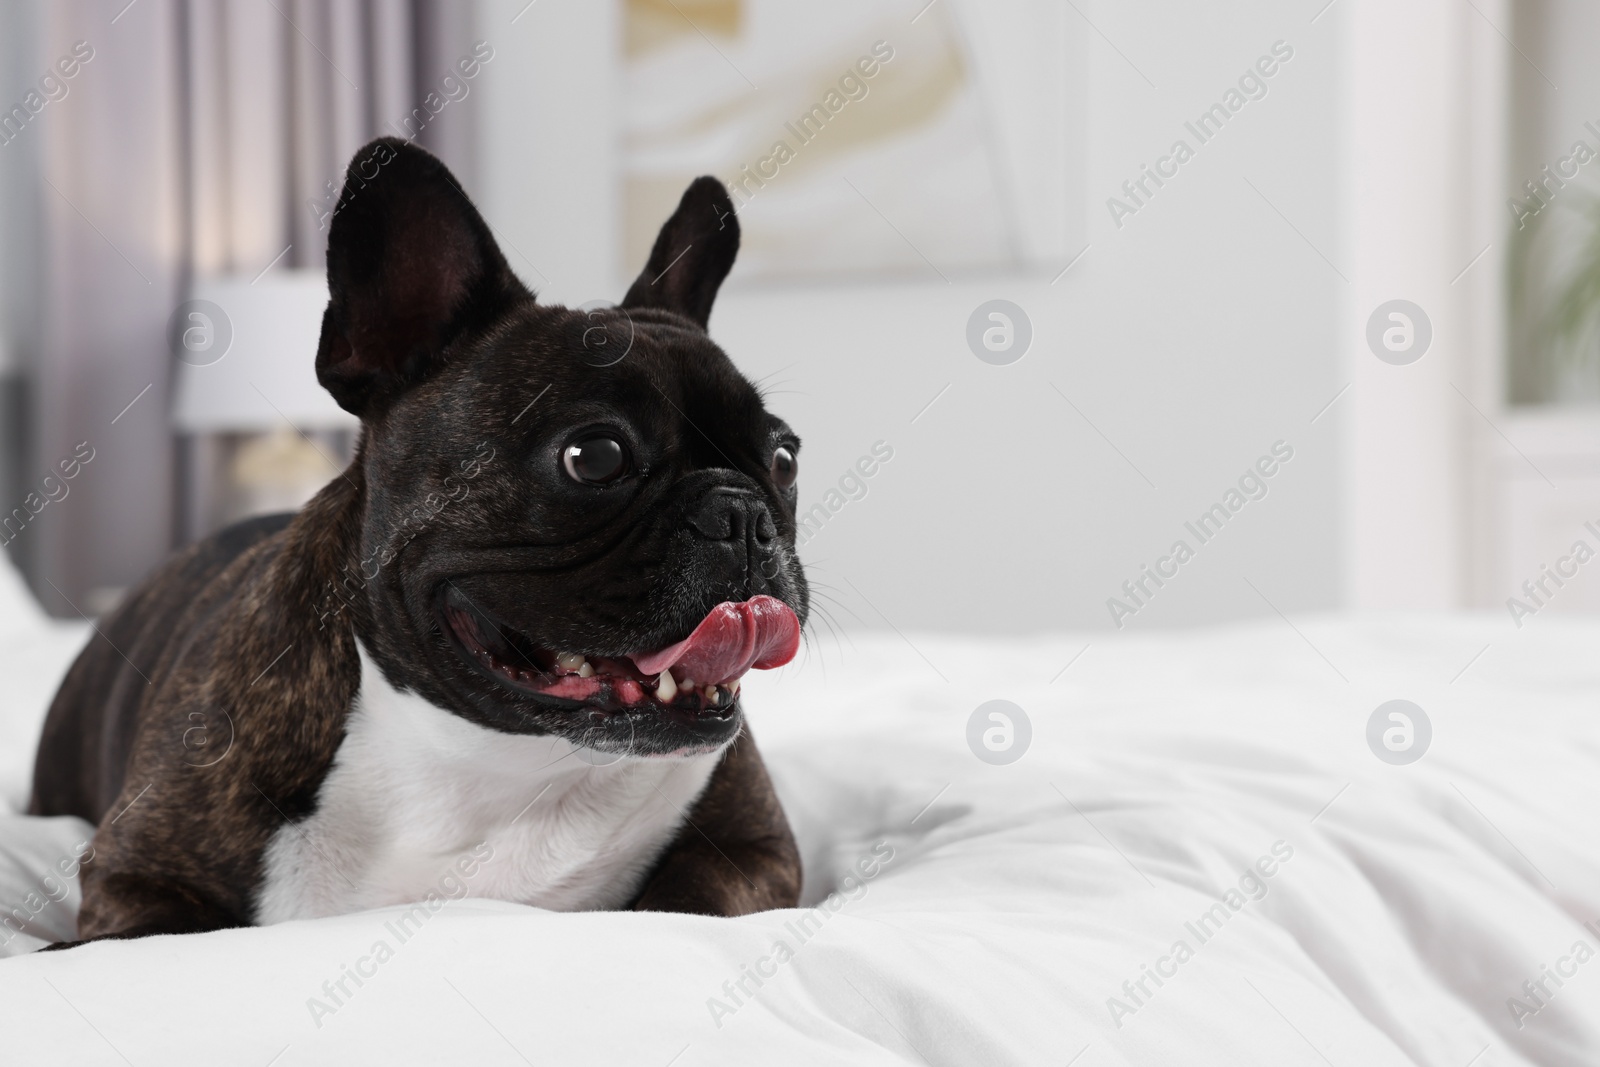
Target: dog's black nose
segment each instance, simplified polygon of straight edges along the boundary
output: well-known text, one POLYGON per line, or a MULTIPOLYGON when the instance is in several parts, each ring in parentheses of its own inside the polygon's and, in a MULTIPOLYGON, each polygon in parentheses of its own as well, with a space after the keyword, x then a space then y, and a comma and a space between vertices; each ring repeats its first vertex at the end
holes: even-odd
POLYGON ((753 549, 766 546, 776 535, 776 529, 765 501, 761 496, 748 490, 722 486, 707 491, 689 517, 688 524, 697 535, 707 540, 744 543, 753 549))

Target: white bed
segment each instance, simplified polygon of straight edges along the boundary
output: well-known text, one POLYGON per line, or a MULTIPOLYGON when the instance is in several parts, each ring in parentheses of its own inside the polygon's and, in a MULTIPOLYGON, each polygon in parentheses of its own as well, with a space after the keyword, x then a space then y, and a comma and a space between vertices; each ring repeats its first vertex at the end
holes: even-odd
MULTIPOLYGON (((811 645, 803 663, 746 682, 756 730, 806 855, 808 902, 821 901, 863 857, 869 872, 806 924, 795 911, 725 921, 663 914, 559 914, 498 902, 453 899, 396 934, 400 909, 198 936, 103 944, 0 961, 5 1062, 96 1064, 506 1063, 759 1064, 1425 1064, 1443 1067, 1600 1063, 1600 962, 1572 956, 1576 941, 1600 951, 1600 865, 1594 818, 1600 810, 1600 624, 1541 619, 1517 632, 1503 618, 1282 621, 1168 636, 1099 637, 1056 679, 1087 641, 1072 635, 1008 642, 856 634, 853 645, 811 645), (1427 756, 1409 767, 1384 764, 1366 747, 1365 724, 1376 705, 1400 696, 1426 708, 1435 732, 1427 756), (1014 700, 1032 719, 1032 746, 1018 763, 988 766, 967 748, 967 717, 991 698, 1014 700), (1266 855, 1271 876, 1248 880, 1230 910, 1224 895, 1266 855), (1189 928, 1221 900, 1203 941, 1189 928), (1551 995, 1535 1005, 1522 984, 1542 980, 1551 995), (1558 987, 1541 968, 1576 971, 1558 987)), ((85 629, 49 624, 22 606, 0 637, 8 693, 0 729, 0 797, 20 805, 42 707, 85 629)), ((0 818, 0 883, 10 909, 85 837, 81 822, 0 818)), ((34 931, 60 937, 75 896, 42 909, 34 931)), ((3 952, 37 946, 18 935, 3 952)))

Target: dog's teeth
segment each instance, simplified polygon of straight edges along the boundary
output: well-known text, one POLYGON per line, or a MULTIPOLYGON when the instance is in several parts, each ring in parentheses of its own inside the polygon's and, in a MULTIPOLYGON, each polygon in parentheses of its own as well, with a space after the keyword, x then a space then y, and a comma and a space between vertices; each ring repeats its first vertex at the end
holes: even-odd
POLYGON ((734 679, 728 688, 731 696, 737 696, 739 692, 742 679, 734 679))
POLYGON ((577 669, 577 675, 581 678, 590 678, 596 673, 591 664, 590 665, 585 659, 577 669))
POLYGON ((678 692, 678 687, 669 669, 660 675, 656 696, 662 703, 669 703, 674 700, 678 692))
POLYGON ((563 669, 570 671, 579 671, 586 660, 585 655, 569 652, 561 652, 556 655, 556 664, 563 669))
POLYGON ((715 705, 717 698, 717 686, 708 683, 703 689, 702 694, 707 704, 715 705))

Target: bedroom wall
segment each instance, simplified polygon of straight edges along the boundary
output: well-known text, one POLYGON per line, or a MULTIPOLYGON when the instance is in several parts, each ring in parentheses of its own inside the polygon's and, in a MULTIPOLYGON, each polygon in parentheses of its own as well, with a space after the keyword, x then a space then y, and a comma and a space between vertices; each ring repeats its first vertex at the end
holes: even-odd
MULTIPOLYGON (((1344 384, 1335 337, 1340 304, 1339 6, 1254 2, 1220 7, 1078 5, 1072 28, 1083 76, 1082 207, 1089 250, 1052 285, 1064 261, 1047 270, 892 279, 849 277, 785 285, 729 281, 712 320, 712 334, 771 394, 771 402, 803 435, 802 509, 824 501, 830 486, 855 493, 802 549, 831 614, 848 627, 1007 632, 1070 627, 1115 634, 1109 597, 1137 610, 1116 620, 1127 630, 1332 609, 1340 603, 1339 406, 1327 407, 1344 384), (1027 356, 1007 367, 980 363, 966 342, 967 319, 980 303, 1000 297, 1023 307, 1034 329, 1027 356), (1194 153, 1132 213, 1114 219, 1106 202, 1137 178, 1181 137, 1194 153), (1265 56, 1274 73, 1204 144, 1186 129, 1265 56), (1184 527, 1240 485, 1238 513, 1205 542, 1184 527), (1194 552, 1160 588, 1144 575, 1182 539, 1194 552), (894 452, 858 490, 848 474, 879 440, 894 452), (1138 603, 1122 588, 1143 579, 1138 603), (1258 460, 1271 478, 1248 477, 1258 460)), ((616 33, 615 12, 566 0, 489 0, 480 8, 481 32, 505 58, 483 83, 483 205, 525 277, 556 300, 619 296, 628 272, 615 255, 615 143, 605 124, 617 90, 615 65, 571 44, 616 33)))

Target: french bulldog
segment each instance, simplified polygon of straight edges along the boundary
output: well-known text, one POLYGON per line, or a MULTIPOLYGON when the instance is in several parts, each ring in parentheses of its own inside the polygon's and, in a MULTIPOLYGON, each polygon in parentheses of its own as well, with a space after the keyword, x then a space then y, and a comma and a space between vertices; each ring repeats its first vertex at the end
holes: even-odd
POLYGON ((725 188, 708 176, 692 182, 619 307, 584 310, 544 304, 514 275, 485 221, 440 161, 404 140, 378 139, 355 155, 329 229, 327 305, 314 366, 319 382, 362 424, 352 463, 296 514, 247 520, 173 556, 104 621, 68 674, 48 714, 36 760, 32 813, 75 815, 99 824, 82 878, 81 940, 206 931, 434 899, 441 887, 558 910, 634 908, 728 916, 796 905, 802 876, 796 843, 742 713, 740 677, 792 659, 808 612, 808 587, 794 548, 798 439, 706 332, 713 301, 738 252, 740 226, 725 188))

